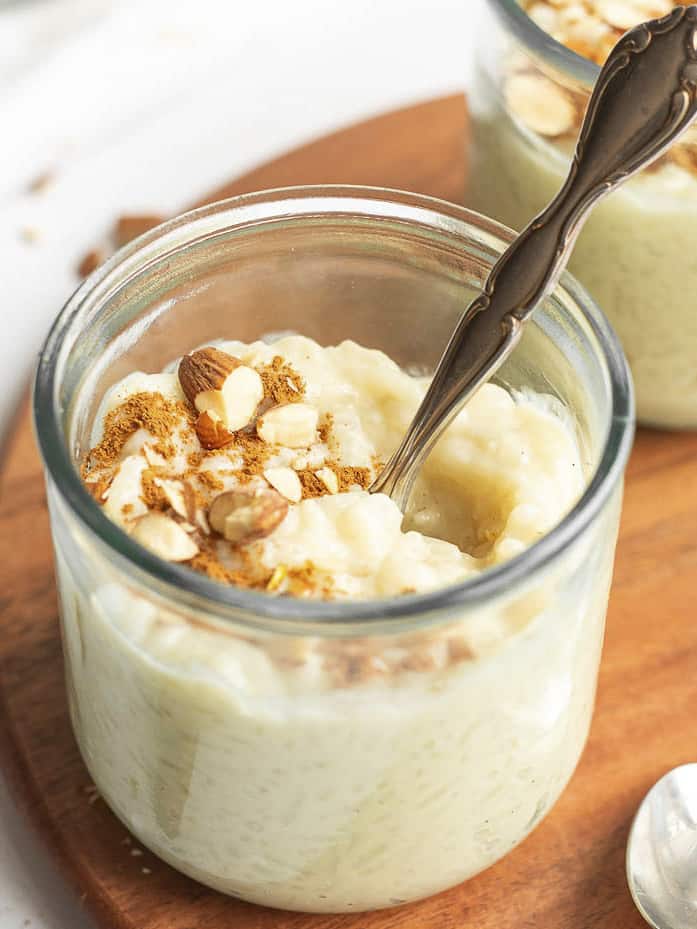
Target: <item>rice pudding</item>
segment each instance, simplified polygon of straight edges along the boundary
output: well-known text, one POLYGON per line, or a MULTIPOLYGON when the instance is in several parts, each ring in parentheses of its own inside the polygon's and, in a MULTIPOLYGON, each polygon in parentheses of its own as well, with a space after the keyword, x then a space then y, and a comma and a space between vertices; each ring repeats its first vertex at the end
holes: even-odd
MULTIPOLYGON (((636 387, 638 417, 645 423, 674 428, 697 428, 697 315, 692 294, 697 291, 697 267, 693 259, 693 244, 697 231, 697 135, 692 131, 656 164, 629 182, 596 208, 581 233, 569 267, 595 298, 617 330, 627 355, 636 387)), ((532 23, 513 36, 498 21, 486 48, 482 48, 477 89, 471 96, 473 115, 473 165, 467 203, 519 230, 553 198, 565 178, 588 97, 588 85, 578 75, 602 64, 619 36, 639 22, 664 15, 678 5, 665 0, 523 0, 520 4, 534 23, 569 51, 561 57, 544 45, 532 23), (588 67, 578 68, 571 51, 586 58, 588 67), (496 47, 496 64, 486 56, 496 47)), ((489 6, 497 10, 499 0, 490 0, 489 6)))
MULTIPOLYGON (((284 631, 255 633, 248 625, 215 622, 182 602, 142 596, 136 580, 116 572, 81 529, 55 536, 71 712, 82 755, 105 801, 146 846, 184 873, 229 894, 272 906, 319 912, 367 910, 420 898, 465 880, 509 852, 550 809, 572 774, 586 737, 592 710, 620 499, 619 489, 588 531, 546 570, 495 597, 430 626, 366 634, 284 631), (80 583, 89 562, 90 585, 80 583)), ((382 597, 389 603, 461 581, 509 560, 551 530, 581 494, 590 472, 568 411, 552 398, 485 385, 451 426, 423 469, 405 522, 390 500, 365 489, 401 437, 428 383, 407 374, 382 353, 348 342, 327 349, 297 335, 268 343, 221 342, 207 347, 159 374, 133 373, 114 386, 102 401, 82 476, 106 515, 153 552, 233 587, 244 587, 264 598, 345 602, 382 597)), ((60 525, 59 501, 52 501, 53 526, 60 525)))
POLYGON ((404 526, 401 512, 386 495, 367 493, 381 465, 397 445, 425 392, 428 380, 407 375, 383 353, 348 342, 326 349, 301 336, 290 336, 270 344, 225 342, 193 352, 171 370, 156 374, 134 373, 110 389, 97 416, 93 446, 82 467, 87 487, 111 519, 162 558, 185 563, 219 581, 279 595, 334 599, 360 599, 422 592, 455 583, 515 555, 552 528, 579 497, 585 483, 579 450, 563 409, 548 398, 513 396, 497 385, 487 383, 456 420, 430 458, 417 483, 404 526))

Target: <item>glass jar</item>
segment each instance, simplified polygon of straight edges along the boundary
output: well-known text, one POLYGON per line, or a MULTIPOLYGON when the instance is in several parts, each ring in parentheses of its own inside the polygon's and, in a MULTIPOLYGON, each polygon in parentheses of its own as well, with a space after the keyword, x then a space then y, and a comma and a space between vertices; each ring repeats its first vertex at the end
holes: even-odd
POLYGON ((496 224, 452 205, 412 195, 358 188, 305 188, 263 193, 216 204, 171 221, 123 249, 84 283, 59 317, 43 349, 35 387, 35 419, 46 471, 61 609, 68 694, 75 735, 92 778, 109 806, 143 844, 179 870, 220 891, 271 906, 310 911, 358 911, 411 901, 463 881, 505 855, 545 816, 570 778, 586 740, 593 705, 625 466, 632 438, 632 392, 621 350, 602 315, 569 276, 540 310, 498 380, 507 387, 551 393, 570 411, 587 471, 587 488, 575 507, 551 533, 516 558, 467 582, 427 594, 363 602, 316 602, 273 597, 222 585, 146 552, 107 518, 84 490, 77 471, 99 400, 109 386, 136 368, 154 372, 189 349, 224 335, 250 341, 267 332, 294 329, 329 345, 348 338, 385 351, 404 367, 432 368, 463 308, 477 290, 510 235, 496 224))
MULTIPOLYGON (((575 247, 569 267, 608 316, 619 335, 632 370, 639 420, 646 424, 672 428, 697 428, 697 266, 693 248, 697 237, 697 153, 692 136, 674 151, 676 156, 637 176, 594 210, 575 247)), ((599 67, 553 40, 532 21, 515 0, 485 0, 475 83, 469 98, 472 114, 472 159, 468 205, 519 230, 552 199, 560 187, 570 165, 577 129, 599 67)))

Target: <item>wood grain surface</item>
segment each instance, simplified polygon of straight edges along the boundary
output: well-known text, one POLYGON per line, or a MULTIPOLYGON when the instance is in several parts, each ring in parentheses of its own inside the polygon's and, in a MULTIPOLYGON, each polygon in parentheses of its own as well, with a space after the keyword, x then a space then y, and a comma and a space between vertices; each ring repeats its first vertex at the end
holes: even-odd
MULTIPOLYGON (((25 407, 5 456, 0 487, 0 756, 17 789, 17 795, 60 861, 82 900, 105 929, 466 929, 639 929, 644 925, 631 903, 624 879, 624 850, 631 819, 644 792, 666 769, 697 757, 697 436, 640 431, 629 468, 625 505, 596 710, 589 744, 570 786, 545 822, 506 859, 466 884, 416 905, 368 915, 312 916, 267 910, 233 901, 178 875, 147 852, 133 856, 127 832, 92 791, 71 733, 66 706, 48 524, 41 472, 25 407)), ((311 145, 250 174, 217 193, 227 195, 264 186, 314 181, 381 183, 459 200, 464 188, 464 100, 456 96, 390 114, 311 145)))

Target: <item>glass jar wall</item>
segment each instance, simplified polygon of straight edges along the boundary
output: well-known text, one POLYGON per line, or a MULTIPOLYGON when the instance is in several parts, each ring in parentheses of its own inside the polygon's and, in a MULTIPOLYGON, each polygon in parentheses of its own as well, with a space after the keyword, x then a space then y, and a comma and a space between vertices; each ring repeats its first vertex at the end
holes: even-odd
MULTIPOLYGON (((576 245, 569 267, 606 313, 621 339, 635 381, 638 419, 646 424, 672 428, 697 429, 697 261, 694 246, 697 234, 697 149, 692 135, 657 166, 635 178, 594 210, 576 245)), ((514 0, 488 0, 478 48, 477 78, 469 98, 472 115, 472 158, 468 205, 516 229, 520 229, 553 198, 566 176, 581 118, 599 67, 556 42, 533 22, 514 0)))

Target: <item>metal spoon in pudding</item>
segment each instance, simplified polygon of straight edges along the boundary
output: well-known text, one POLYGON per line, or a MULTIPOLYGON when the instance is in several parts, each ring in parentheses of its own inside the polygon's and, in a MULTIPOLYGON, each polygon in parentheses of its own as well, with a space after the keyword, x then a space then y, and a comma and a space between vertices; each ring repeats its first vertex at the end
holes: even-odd
POLYGON ((518 343, 524 325, 541 301, 554 289, 568 261, 581 227, 595 205, 666 151, 690 125, 697 114, 697 5, 677 8, 666 17, 639 25, 619 40, 602 69, 589 102, 568 177, 557 196, 510 245, 495 264, 481 292, 464 312, 436 369, 433 380, 403 440, 369 491, 387 493, 404 512, 416 475, 438 438, 476 389, 496 372, 518 343))

